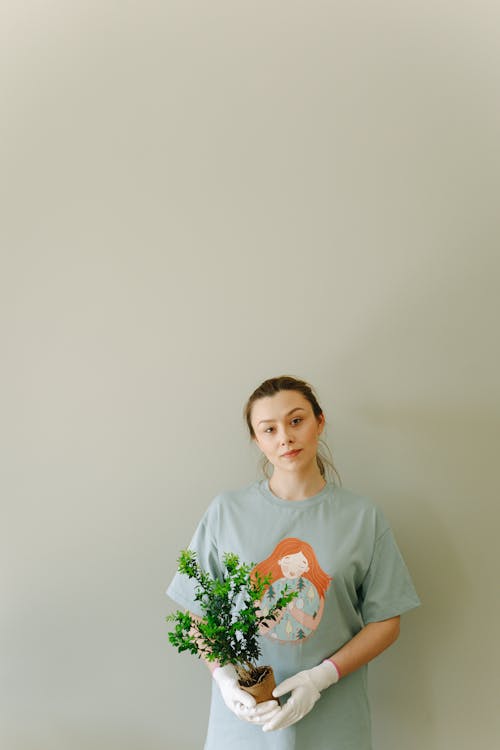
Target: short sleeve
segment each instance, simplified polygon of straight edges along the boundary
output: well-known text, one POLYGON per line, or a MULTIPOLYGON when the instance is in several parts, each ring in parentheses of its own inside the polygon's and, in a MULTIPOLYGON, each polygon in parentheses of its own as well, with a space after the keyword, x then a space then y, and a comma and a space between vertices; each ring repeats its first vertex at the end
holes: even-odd
MULTIPOLYGON (((197 527, 188 548, 195 552, 200 566, 215 578, 222 578, 222 572, 216 542, 215 528, 217 521, 218 514, 216 502, 214 500, 197 527)), ((198 602, 195 601, 195 588, 196 582, 186 576, 176 572, 166 591, 167 595, 177 603, 198 615, 203 614, 198 602)))
POLYGON ((365 624, 391 618, 418 607, 421 603, 415 589, 407 567, 397 545, 391 529, 388 526, 376 540, 373 555, 367 572, 359 590, 359 604, 361 615, 365 624))

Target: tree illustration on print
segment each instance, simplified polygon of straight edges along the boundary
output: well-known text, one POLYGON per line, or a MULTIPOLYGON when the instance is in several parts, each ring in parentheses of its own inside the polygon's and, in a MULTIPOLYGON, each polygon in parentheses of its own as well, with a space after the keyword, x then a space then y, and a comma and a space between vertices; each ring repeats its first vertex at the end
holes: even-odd
POLYGON ((256 565, 253 572, 257 571, 262 575, 272 574, 272 581, 263 598, 262 609, 264 613, 281 594, 287 584, 289 590, 296 590, 299 594, 278 616, 274 621, 265 621, 260 628, 261 635, 281 643, 299 643, 313 635, 322 619, 326 593, 333 579, 320 567, 315 552, 309 543, 297 538, 290 537, 279 542, 269 557, 256 565))

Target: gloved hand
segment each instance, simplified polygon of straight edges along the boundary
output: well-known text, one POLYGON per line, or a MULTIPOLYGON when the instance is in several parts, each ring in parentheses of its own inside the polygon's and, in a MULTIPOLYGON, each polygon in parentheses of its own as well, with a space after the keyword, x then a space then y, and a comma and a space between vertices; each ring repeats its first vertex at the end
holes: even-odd
POLYGON ((273 696, 278 697, 291 692, 291 696, 282 708, 271 717, 263 726, 264 732, 285 728, 297 722, 309 712, 320 697, 320 692, 340 680, 340 675, 334 664, 330 660, 326 660, 319 665, 311 669, 302 671, 283 681, 273 691, 273 696))
POLYGON ((257 704, 255 698, 241 688, 238 683, 238 679, 236 671, 233 665, 229 664, 222 667, 217 667, 212 674, 213 678, 217 683, 224 701, 226 705, 238 718, 252 723, 261 725, 270 720, 280 709, 277 701, 272 700, 257 704))

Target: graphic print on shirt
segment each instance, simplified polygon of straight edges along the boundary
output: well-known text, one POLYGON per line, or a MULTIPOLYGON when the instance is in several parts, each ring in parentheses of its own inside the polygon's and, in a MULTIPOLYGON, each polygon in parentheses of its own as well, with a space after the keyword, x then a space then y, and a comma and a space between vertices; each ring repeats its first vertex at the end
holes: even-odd
POLYGON ((326 591, 333 579, 321 569, 313 549, 307 542, 297 538, 290 537, 280 541, 269 557, 256 565, 254 569, 264 576, 271 574, 272 578, 260 603, 260 610, 265 615, 281 595, 286 585, 289 591, 297 591, 298 595, 277 617, 275 621, 267 621, 269 627, 261 626, 260 634, 276 642, 283 643, 298 643, 305 640, 314 634, 322 618, 326 591))

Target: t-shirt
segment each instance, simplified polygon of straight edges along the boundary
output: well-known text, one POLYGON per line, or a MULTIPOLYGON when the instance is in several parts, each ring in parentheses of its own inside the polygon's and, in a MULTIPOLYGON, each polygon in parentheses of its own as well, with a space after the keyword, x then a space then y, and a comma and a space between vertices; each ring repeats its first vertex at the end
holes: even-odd
MULTIPOLYGON (((259 664, 272 665, 277 684, 299 671, 314 667, 337 651, 368 623, 388 619, 419 606, 420 602, 392 532, 381 510, 369 499, 328 482, 318 494, 299 501, 284 500, 271 492, 268 479, 260 479, 241 489, 221 492, 213 499, 198 526, 189 546, 196 553, 201 566, 215 576, 221 578, 225 570, 221 559, 226 552, 236 553, 242 562, 255 564, 263 575, 271 571, 272 580, 259 605, 263 610, 274 602, 286 585, 299 593, 278 621, 259 635, 262 651, 259 664)), ((311 711, 296 724, 281 730, 263 732, 262 727, 240 720, 225 706, 217 686, 213 682, 209 722, 204 750, 371 750, 371 724, 367 688, 367 669, 365 665, 325 690, 311 711)), ((194 582, 176 572, 166 593, 180 605, 199 615, 203 613, 194 599, 194 582)))

